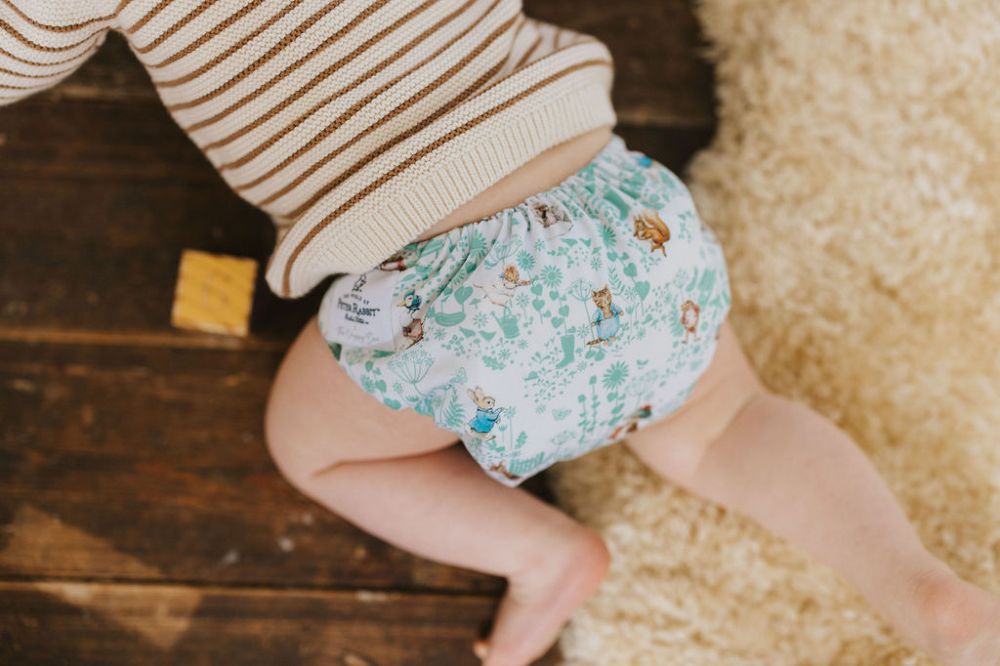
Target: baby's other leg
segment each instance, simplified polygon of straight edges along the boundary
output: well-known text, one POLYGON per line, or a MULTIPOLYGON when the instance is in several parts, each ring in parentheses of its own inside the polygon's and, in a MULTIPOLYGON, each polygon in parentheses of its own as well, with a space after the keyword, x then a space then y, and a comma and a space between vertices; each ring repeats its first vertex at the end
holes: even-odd
POLYGON ((722 328, 716 354, 688 402, 668 420, 632 434, 626 444, 653 469, 688 490, 752 518, 778 536, 787 539, 818 560, 834 568, 866 597, 871 606, 907 638, 947 665, 1000 664, 1000 598, 960 579, 947 565, 928 551, 897 501, 866 456, 848 436, 833 423, 806 406, 768 392, 758 380, 727 321, 722 328))
POLYGON ((273 384, 265 419, 268 446, 279 469, 300 491, 361 529, 401 549, 441 563, 505 577, 509 582, 489 635, 490 654, 483 662, 488 666, 524 666, 548 651, 571 612, 597 589, 611 562, 601 535, 522 489, 506 487, 489 477, 459 444, 455 434, 436 427, 431 419, 409 410, 393 411, 360 389, 337 363, 312 318, 284 357, 273 384))

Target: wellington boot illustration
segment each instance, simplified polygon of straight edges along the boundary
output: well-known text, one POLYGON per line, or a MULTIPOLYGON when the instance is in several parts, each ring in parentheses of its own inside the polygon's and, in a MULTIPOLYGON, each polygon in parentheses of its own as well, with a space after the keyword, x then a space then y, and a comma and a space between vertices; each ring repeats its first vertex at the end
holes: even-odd
POLYGON ((576 336, 572 334, 566 334, 561 337, 561 341, 564 357, 559 363, 554 366, 557 369, 565 367, 572 363, 575 357, 575 348, 576 336))

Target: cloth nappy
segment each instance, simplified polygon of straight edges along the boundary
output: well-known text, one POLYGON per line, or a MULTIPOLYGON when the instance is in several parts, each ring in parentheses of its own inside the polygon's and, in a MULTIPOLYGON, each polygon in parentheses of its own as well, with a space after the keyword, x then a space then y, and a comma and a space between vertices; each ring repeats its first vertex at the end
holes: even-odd
POLYGON ((428 239, 412 242, 369 272, 337 276, 324 295, 317 318, 321 332, 345 372, 367 392, 392 409, 410 408, 456 434, 485 473, 504 485, 515 486, 558 461, 578 457, 670 415, 685 401, 713 356, 731 298, 723 251, 711 229, 700 221, 686 187, 667 167, 630 148, 614 133, 594 160, 559 184, 492 215, 428 239))

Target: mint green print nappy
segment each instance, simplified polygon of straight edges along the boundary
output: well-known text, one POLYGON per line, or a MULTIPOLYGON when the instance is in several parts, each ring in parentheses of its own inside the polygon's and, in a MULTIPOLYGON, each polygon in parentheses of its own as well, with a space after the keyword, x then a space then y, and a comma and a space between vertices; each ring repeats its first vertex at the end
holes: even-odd
POLYGON ((408 245, 368 273, 337 276, 322 299, 318 320, 322 334, 342 367, 364 390, 392 409, 410 408, 456 434, 484 472, 506 486, 515 486, 560 460, 571 459, 610 444, 673 413, 685 400, 712 359, 731 298, 723 252, 713 232, 700 221, 685 185, 663 165, 628 147, 617 133, 590 163, 552 188, 483 219, 408 245))

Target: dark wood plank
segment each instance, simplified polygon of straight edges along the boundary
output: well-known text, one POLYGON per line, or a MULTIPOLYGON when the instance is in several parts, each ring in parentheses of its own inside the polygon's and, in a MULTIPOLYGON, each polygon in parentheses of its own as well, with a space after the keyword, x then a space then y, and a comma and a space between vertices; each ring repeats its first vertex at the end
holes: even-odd
MULTIPOLYGON (((242 345, 239 339, 177 331, 168 325, 180 252, 186 247, 256 258, 260 264, 249 346, 261 339, 289 341, 317 308, 327 280, 302 299, 288 302, 272 294, 263 280, 263 267, 274 243, 274 230, 269 218, 233 193, 158 105, 126 109, 109 103, 74 101, 61 108, 27 102, 3 111, 13 127, 0 155, 0 189, 0 261, 6 268, 0 281, 0 335, 27 341, 39 329, 125 332, 137 337, 150 332, 171 334, 178 345, 201 339, 205 344, 242 345)), ((710 138, 709 130, 618 127, 632 148, 643 150, 677 171, 710 138)))
MULTIPOLYGON (((577 0, 527 0, 524 4, 527 15, 593 35, 607 44, 615 60, 614 101, 624 123, 679 127, 703 127, 711 125, 713 113, 711 69, 697 53, 702 43, 698 24, 691 10, 690 0, 662 0, 655 2, 582 3, 577 0)), ((70 99, 102 100, 128 103, 158 99, 146 72, 118 33, 111 33, 99 51, 74 74, 54 88, 39 93, 38 97, 49 100, 70 99)))
POLYGON ((714 134, 714 128, 667 128, 618 124, 614 131, 621 135, 630 148, 641 151, 662 163, 681 177, 685 177, 687 167, 692 157, 700 150, 708 145, 714 134))
POLYGON ((107 34, 105 43, 75 72, 55 86, 36 92, 33 98, 54 101, 73 99, 102 100, 129 104, 139 101, 159 100, 157 94, 146 71, 130 49, 127 42, 119 33, 112 31, 107 34))
MULTIPOLYGON (((455 666, 480 664, 471 651, 471 642, 485 631, 495 610, 495 600, 484 596, 405 594, 363 591, 282 591, 170 585, 113 585, 55 581, 51 582, 0 582, 0 663, 43 665, 60 664, 113 666, 139 664, 197 664, 369 666, 455 666)), ((558 647, 553 647, 537 665, 549 666, 559 663, 558 647)))
POLYGON ((79 180, 102 185, 139 182, 155 186, 167 183, 210 187, 217 192, 226 192, 236 199, 206 158, 184 132, 177 126, 158 100, 140 100, 127 104, 98 100, 68 99, 57 101, 34 97, 0 109, 0 130, 4 138, 0 151, 0 178, 79 180))
POLYGON ((5 267, 0 280, 0 338, 31 339, 32 329, 170 333, 182 344, 190 340, 217 341, 220 345, 249 344, 261 339, 289 341, 318 306, 322 285, 305 298, 286 302, 271 293, 264 282, 263 268, 274 241, 274 227, 267 218, 220 185, 195 186, 169 181, 147 184, 4 178, 0 180, 0 261, 5 267), (171 329, 169 322, 179 259, 184 247, 256 258, 259 266, 251 330, 255 338, 249 341, 171 329))
MULTIPOLYGON (((0 526, 0 575, 13 576, 263 584, 457 590, 499 593, 502 579, 417 558, 365 533, 297 492, 275 469, 262 438, 262 415, 271 379, 281 355, 276 352, 0 343, 0 526)), ((550 501, 542 475, 529 480, 525 488, 550 501)))
POLYGON ((525 14, 593 35, 606 44, 615 61, 613 100, 621 124, 646 126, 707 128, 714 125, 713 80, 711 67, 699 54, 703 40, 689 0, 669 0, 622 2, 581 2, 577 0, 524 0, 525 14))

